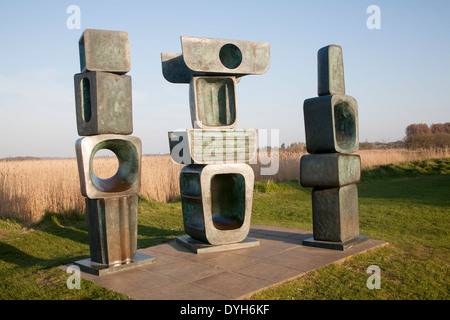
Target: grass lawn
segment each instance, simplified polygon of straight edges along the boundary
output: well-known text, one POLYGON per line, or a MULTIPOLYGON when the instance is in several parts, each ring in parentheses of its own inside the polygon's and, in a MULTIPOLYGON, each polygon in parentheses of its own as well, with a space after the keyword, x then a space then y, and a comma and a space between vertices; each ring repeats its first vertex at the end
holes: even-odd
MULTIPOLYGON (((344 263, 326 266, 297 279, 256 294, 253 299, 434 299, 449 300, 449 270, 450 159, 439 159, 384 166, 364 171, 362 180, 358 185, 360 213, 360 233, 378 239, 388 241, 391 245, 349 258, 344 263), (378 265, 381 271, 381 289, 370 290, 366 287, 367 269, 371 265, 378 265)), ((0 220, 0 300, 13 299, 66 299, 70 300, 95 299, 129 299, 124 295, 102 288, 87 280, 81 281, 81 290, 67 289, 66 282, 69 275, 56 267, 89 257, 87 227, 84 217, 75 213, 48 213, 39 224, 29 225, 13 220, 0 220)), ((282 183, 256 182, 252 216, 252 223, 312 230, 311 201, 311 189, 300 187, 296 181, 282 183)), ((168 204, 141 199, 139 212, 138 249, 154 245, 184 234, 180 200, 168 204)))

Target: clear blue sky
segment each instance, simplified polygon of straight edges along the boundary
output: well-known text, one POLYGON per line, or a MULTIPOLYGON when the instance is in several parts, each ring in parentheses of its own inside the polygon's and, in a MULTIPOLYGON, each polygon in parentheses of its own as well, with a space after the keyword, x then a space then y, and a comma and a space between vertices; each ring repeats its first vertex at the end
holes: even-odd
POLYGON ((16 156, 75 157, 74 144, 78 136, 76 126, 73 75, 79 72, 78 40, 85 28, 127 31, 130 39, 133 102, 134 136, 140 137, 143 143, 143 153, 169 153, 167 131, 191 127, 188 99, 188 85, 168 83, 162 76, 160 52, 181 52, 180 35, 266 42, 271 42, 271 67, 265 75, 245 76, 237 86, 238 128, 279 129, 280 143, 304 142, 303 100, 317 96, 317 49, 332 43, 342 45, 343 51, 347 94, 357 99, 359 108, 360 141, 394 141, 403 138, 406 126, 412 123, 441 123, 450 121, 450 100, 447 96, 450 86, 450 1, 382 1, 378 0, 322 1, 279 0, 275 1, 250 0, 160 1, 40 1, 0 0, 1 65, 0 70, 0 157, 16 156), (367 7, 373 4, 381 9, 381 30, 371 30, 366 27, 367 7), (81 29, 68 30, 66 7, 73 4, 81 8, 81 29))

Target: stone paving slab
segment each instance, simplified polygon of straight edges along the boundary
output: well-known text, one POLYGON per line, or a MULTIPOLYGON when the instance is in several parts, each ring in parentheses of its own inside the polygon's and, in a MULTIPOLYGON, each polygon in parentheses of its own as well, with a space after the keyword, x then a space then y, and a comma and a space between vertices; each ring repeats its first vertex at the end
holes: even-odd
POLYGON ((370 239, 356 246, 343 251, 304 246, 302 240, 312 237, 312 232, 303 230, 261 225, 253 225, 248 236, 260 241, 260 246, 227 251, 196 254, 174 240, 170 242, 139 250, 140 253, 156 257, 156 262, 149 265, 134 269, 106 275, 101 277, 93 275, 82 273, 82 278, 90 280, 104 287, 128 295, 131 299, 148 300, 218 300, 245 299, 260 290, 298 277, 319 267, 332 263, 340 262, 353 255, 387 244, 383 241, 370 239))

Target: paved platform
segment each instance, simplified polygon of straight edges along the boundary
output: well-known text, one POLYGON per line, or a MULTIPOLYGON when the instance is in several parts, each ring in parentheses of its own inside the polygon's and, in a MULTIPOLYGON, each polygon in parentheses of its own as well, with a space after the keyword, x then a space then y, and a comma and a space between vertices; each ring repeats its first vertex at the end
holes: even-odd
POLYGON ((260 290, 298 277, 309 271, 328 264, 340 262, 353 255, 387 244, 383 241, 370 239, 356 246, 343 251, 304 246, 302 240, 312 237, 312 232, 308 231, 261 225, 253 225, 248 236, 260 241, 260 245, 256 247, 219 252, 196 254, 174 240, 170 242, 139 250, 140 253, 155 256, 156 262, 147 266, 100 277, 88 274, 82 273, 82 278, 91 280, 101 286, 124 294, 133 299, 152 300, 218 300, 245 299, 260 290))

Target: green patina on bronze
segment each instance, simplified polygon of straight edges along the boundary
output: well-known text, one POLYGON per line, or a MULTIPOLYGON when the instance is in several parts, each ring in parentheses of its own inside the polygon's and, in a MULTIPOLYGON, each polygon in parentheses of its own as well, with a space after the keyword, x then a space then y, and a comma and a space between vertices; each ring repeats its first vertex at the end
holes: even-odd
POLYGON ((202 124, 210 127, 223 126, 230 126, 236 122, 235 84, 232 78, 201 77, 195 81, 196 91, 197 118, 201 121, 202 124))
POLYGON ((82 109, 81 113, 83 122, 89 122, 91 118, 92 113, 91 108, 90 86, 90 82, 88 78, 85 78, 81 79, 81 91, 82 89, 81 98, 82 98, 81 103, 81 109, 82 109))
POLYGON ((329 95, 345 95, 345 90, 344 73, 342 51, 342 47, 335 45, 331 45, 321 48, 318 52, 318 96, 329 95))
POLYGON ((163 76, 169 81, 175 83, 189 83, 189 101, 192 125, 194 129, 183 132, 169 132, 169 143, 172 159, 179 163, 189 164, 183 167, 180 174, 180 184, 184 225, 186 233, 193 239, 215 246, 223 246, 243 242, 247 237, 250 225, 254 178, 254 174, 250 166, 245 164, 255 157, 257 148, 257 130, 234 130, 237 123, 236 85, 240 77, 250 74, 263 74, 269 69, 270 47, 268 43, 189 37, 181 37, 183 54, 162 53, 161 57, 163 76))
POLYGON ((131 261, 136 252, 137 246, 137 227, 138 205, 138 196, 134 195, 108 199, 92 199, 86 198, 86 202, 89 240, 91 259, 92 262, 108 266, 120 265, 131 261))
POLYGON ((130 71, 130 61, 129 40, 127 32, 103 30, 86 29, 81 37, 79 41, 80 65, 81 72, 92 71, 100 71, 111 72, 120 74, 124 74, 130 71))
POLYGON ((127 32, 102 30, 86 29, 79 40, 80 73, 74 76, 77 128, 79 136, 88 136, 77 140, 75 147, 76 151, 81 193, 85 198, 90 251, 90 258, 74 262, 82 271, 100 276, 110 273, 131 269, 155 262, 155 257, 137 253, 138 195, 140 184, 142 143, 139 138, 128 136, 133 132, 131 78, 125 74, 130 70, 129 38, 127 32), (97 152, 104 149, 112 151, 117 157, 119 164, 117 172, 111 178, 101 179, 93 171, 93 161, 97 152))
POLYGON ((359 237, 359 222, 358 195, 356 183, 343 187, 324 189, 313 189, 312 198, 313 220, 313 236, 315 240, 343 242, 359 237))
POLYGON ((358 193, 356 183, 360 180, 361 172, 361 161, 359 155, 349 154, 357 151, 359 147, 358 118, 358 106, 356 101, 353 97, 345 95, 345 89, 342 48, 335 45, 330 45, 320 49, 317 54, 318 62, 318 98, 305 99, 303 107, 307 150, 310 154, 302 156, 300 167, 300 184, 305 187, 313 187, 312 196, 313 238, 303 240, 304 245, 321 247, 331 249, 344 250, 363 241, 367 240, 367 236, 359 236, 358 193))
POLYGON ((137 181, 139 173, 139 155, 135 146, 127 140, 106 140, 97 144, 93 149, 90 158, 90 175, 92 182, 97 189, 104 192, 122 192, 131 188, 137 181), (95 154, 101 149, 107 149, 113 152, 117 156, 119 163, 119 168, 115 175, 107 179, 101 179, 96 176, 92 167, 95 154))
POLYGON ((341 149, 352 149, 356 142, 357 133, 356 132, 356 123, 355 114, 348 102, 344 101, 337 103, 334 107, 334 124, 335 138, 336 142, 341 149))
POLYGON ((352 183, 356 183, 360 181, 361 175, 361 163, 359 155, 342 155, 338 157, 338 163, 339 181, 340 185, 346 185, 352 183))
POLYGON ((241 227, 244 221, 245 213, 245 178, 240 174, 219 174, 213 176, 211 182, 211 206, 213 223, 215 228, 222 230, 236 229, 241 227))
MULTIPOLYGON (((228 230, 240 228, 244 222, 245 212, 245 178, 240 174, 217 174, 212 177, 211 182, 211 209, 212 219, 214 227, 220 230, 228 230)), ((200 179, 198 174, 186 172, 180 175, 180 186, 182 197, 182 206, 184 221, 190 228, 203 229, 204 225, 202 201, 200 179)))
POLYGON ((95 72, 78 73, 74 76, 75 88, 76 116, 78 134, 82 136, 87 136, 103 134, 123 134, 127 135, 133 133, 132 108, 132 90, 131 77, 127 75, 121 75, 105 72, 95 72))
POLYGON ((247 235, 250 226, 251 204, 253 193, 253 187, 254 177, 252 169, 247 165, 243 164, 229 165, 222 164, 218 165, 198 165, 192 164, 183 167, 180 174, 180 187, 184 225, 186 233, 193 238, 213 245, 234 243, 244 240, 247 235))
POLYGON ((229 43, 230 44, 226 44, 220 49, 219 56, 221 62, 226 68, 230 69, 234 69, 238 67, 242 62, 242 54, 240 50, 236 45, 229 43))
POLYGON ((307 187, 334 188, 358 182, 360 179, 360 156, 353 154, 328 153, 324 154, 310 154, 302 156, 300 164, 300 182, 302 186, 307 187))
POLYGON ((202 230, 204 229, 203 209, 202 204, 201 198, 199 199, 195 199, 184 197, 182 197, 182 210, 183 214, 184 224, 191 228, 202 230))
POLYGON ((303 109, 304 113, 304 118, 306 142, 306 146, 308 153, 316 154, 317 153, 332 153, 336 152, 343 153, 349 153, 356 152, 359 147, 358 120, 358 106, 356 101, 353 97, 345 95, 328 95, 305 100, 303 109))

